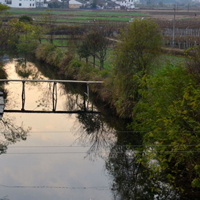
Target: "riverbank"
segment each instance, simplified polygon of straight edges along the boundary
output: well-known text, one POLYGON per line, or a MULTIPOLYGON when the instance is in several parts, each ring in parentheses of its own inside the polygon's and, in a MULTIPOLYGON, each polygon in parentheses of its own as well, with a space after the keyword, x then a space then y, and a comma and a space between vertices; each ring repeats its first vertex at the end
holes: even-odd
MULTIPOLYGON (((112 67, 106 69, 100 70, 96 67, 93 67, 92 64, 88 63, 84 60, 77 59, 76 55, 73 55, 68 52, 64 52, 53 44, 47 43, 43 43, 37 47, 36 52, 35 50, 35 55, 38 60, 51 65, 56 71, 62 79, 68 79, 88 81, 88 80, 93 81, 104 81, 104 84, 98 85, 92 85, 90 88, 92 92, 96 94, 96 98, 101 101, 107 106, 108 106, 114 110, 118 116, 125 118, 132 118, 133 107, 129 106, 123 110, 123 116, 121 113, 116 107, 116 100, 112 97, 115 95, 113 89, 113 71, 112 67)), ((152 73, 156 73, 157 70, 166 66, 170 63, 176 64, 177 63, 184 62, 184 58, 175 56, 172 54, 166 54, 158 57, 154 60, 152 73)))

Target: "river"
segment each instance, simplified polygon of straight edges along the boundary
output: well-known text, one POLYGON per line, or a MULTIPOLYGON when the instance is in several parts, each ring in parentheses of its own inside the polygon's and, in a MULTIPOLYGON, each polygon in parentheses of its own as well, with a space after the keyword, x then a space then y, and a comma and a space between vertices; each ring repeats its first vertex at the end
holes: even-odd
MULTIPOLYGON (((117 120, 108 114, 102 113, 101 109, 93 105, 91 100, 89 106, 89 110, 98 111, 101 113, 56 114, 52 113, 13 113, 5 112, 0 122, 1 134, 0 142, 1 151, 0 162, 1 166, 0 179, 0 199, 8 200, 30 200, 41 199, 56 200, 60 199, 79 200, 105 200, 118 199, 122 200, 139 199, 180 199, 179 194, 166 183, 165 180, 159 181, 153 178, 149 178, 149 174, 142 165, 135 160, 134 154, 134 150, 125 145, 129 143, 136 144, 140 143, 140 137, 135 135, 131 132, 125 130, 126 124, 123 120, 117 120)), ((42 111, 52 111, 52 85, 47 83, 26 83, 25 90, 26 94, 25 110, 42 111)), ((80 94, 68 89, 68 85, 58 84, 58 99, 57 110, 65 111, 84 110, 84 92, 80 94)), ((34 64, 29 62, 26 69, 18 65, 15 59, 6 64, 5 69, 9 76, 8 79, 21 79, 25 77, 29 79, 48 79, 34 64)), ((5 108, 7 110, 20 110, 22 106, 21 99, 22 83, 18 82, 10 82, 3 87, 7 94, 5 108)))

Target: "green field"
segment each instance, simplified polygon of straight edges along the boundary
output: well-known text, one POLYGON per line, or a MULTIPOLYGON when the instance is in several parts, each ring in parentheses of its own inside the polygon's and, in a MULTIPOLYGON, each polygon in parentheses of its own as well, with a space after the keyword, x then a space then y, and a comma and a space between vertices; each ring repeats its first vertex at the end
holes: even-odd
MULTIPOLYGON (((58 24, 66 24, 66 25, 70 23, 79 24, 91 23, 95 20, 94 19, 98 21, 98 20, 112 22, 123 22, 121 23, 128 22, 131 18, 138 17, 148 17, 148 15, 140 12, 131 11, 131 12, 122 11, 118 11, 86 10, 69 10, 63 11, 53 10, 51 14, 55 15, 57 25, 58 24)), ((159 69, 166 66, 166 65, 170 63, 175 64, 180 63, 184 63, 184 58, 175 56, 161 55, 152 63, 152 72, 153 74, 159 69)), ((8 12, 13 16, 18 17, 24 15, 28 15, 34 18, 34 20, 38 22, 41 21, 41 16, 45 14, 46 12, 45 10, 35 9, 10 9, 8 12)), ((67 51, 67 47, 69 40, 64 36, 60 35, 56 35, 56 36, 53 42, 56 46, 60 46, 63 51, 67 51), (62 38, 67 40, 63 40, 55 39, 57 38, 62 38)), ((104 67, 107 69, 110 69, 112 65, 111 59, 112 49, 109 49, 107 54, 107 58, 104 63, 104 67)), ((101 65, 98 59, 96 59, 96 66, 97 66, 101 65)), ((93 62, 93 58, 91 57, 90 56, 89 61, 91 63, 93 62)), ((43 39, 42 41, 43 43, 47 40, 43 39)), ((78 59, 78 54, 77 57, 78 59)))
MULTIPOLYGON (((94 20, 92 19, 107 21, 116 21, 127 22, 131 19, 129 18, 140 17, 148 17, 148 15, 140 12, 134 12, 136 11, 129 12, 125 12, 117 11, 119 12, 109 11, 110 12, 96 10, 96 11, 81 10, 77 10, 71 11, 73 10, 61 11, 55 11, 55 9, 52 13, 57 19, 57 23, 62 22, 67 22, 65 23, 74 22, 86 22, 89 20, 94 20)), ((33 17, 36 21, 40 21, 41 16, 45 14, 46 12, 45 10, 35 9, 13 9, 13 8, 8 11, 6 11, 15 17, 17 17, 23 15, 28 15, 33 17)))

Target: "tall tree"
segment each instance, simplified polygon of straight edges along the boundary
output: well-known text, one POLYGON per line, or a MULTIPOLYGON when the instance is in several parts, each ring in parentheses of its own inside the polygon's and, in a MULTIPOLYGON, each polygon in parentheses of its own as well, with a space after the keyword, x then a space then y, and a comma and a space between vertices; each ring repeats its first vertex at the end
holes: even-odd
POLYGON ((37 46, 39 42, 37 37, 37 32, 34 31, 33 25, 29 24, 23 24, 23 31, 20 35, 19 39, 19 43, 17 45, 17 51, 22 54, 24 55, 25 61, 25 66, 26 68, 26 63, 27 55, 33 53, 37 46))
POLYGON ((118 114, 124 117, 131 117, 133 108, 140 98, 138 91, 138 78, 140 78, 150 71, 152 62, 155 57, 158 56, 161 50, 161 35, 157 24, 152 20, 147 19, 141 20, 136 18, 121 34, 118 39, 118 42, 113 52, 113 73, 111 89, 114 90, 112 98, 112 102, 117 109, 118 114))

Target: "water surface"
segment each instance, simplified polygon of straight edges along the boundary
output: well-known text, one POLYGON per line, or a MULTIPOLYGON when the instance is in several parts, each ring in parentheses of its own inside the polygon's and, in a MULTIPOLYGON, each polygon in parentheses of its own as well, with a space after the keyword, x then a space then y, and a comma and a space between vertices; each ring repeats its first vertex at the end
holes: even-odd
MULTIPOLYGON (((96 144, 84 127, 79 121, 80 115, 76 114, 41 114, 19 113, 4 113, 3 118, 4 123, 11 124, 6 129, 2 128, 5 124, 0 128, 4 135, 1 139, 1 143, 7 147, 0 157, 1 168, 0 179, 0 198, 20 200, 45 199, 77 199, 84 200, 103 199, 108 200, 112 198, 110 187, 111 178, 107 174, 105 167, 105 161, 108 151, 100 146, 96 148, 96 144), (95 149, 91 149, 92 143, 95 149)), ((26 96, 25 109, 32 110, 52 110, 52 87, 48 84, 44 83, 40 84, 30 83, 26 83, 26 96)), ((21 99, 22 83, 8 83, 5 87, 8 93, 5 109, 21 109, 21 99)), ((69 109, 68 102, 70 100, 76 99, 76 96, 66 94, 62 88, 64 86, 58 85, 58 101, 57 110, 65 110, 69 109)), ((6 70, 9 76, 8 79, 22 79, 16 72, 16 61, 6 64, 6 70)), ((111 135, 110 139, 106 142, 106 146, 112 145, 116 139, 112 131, 105 133, 108 129, 104 123, 104 127, 101 131, 101 135, 111 135)), ((38 79, 47 79, 33 67, 38 79)), ((95 119, 100 117, 91 116, 95 119)))

